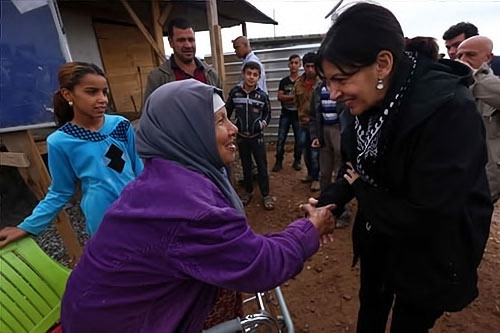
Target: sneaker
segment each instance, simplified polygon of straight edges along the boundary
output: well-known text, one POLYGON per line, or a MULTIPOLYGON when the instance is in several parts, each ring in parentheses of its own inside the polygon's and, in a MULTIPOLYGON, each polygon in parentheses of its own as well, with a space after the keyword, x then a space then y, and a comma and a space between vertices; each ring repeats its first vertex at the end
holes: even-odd
POLYGON ((307 176, 302 178, 299 180, 303 183, 311 183, 313 180, 311 176, 307 176))
POLYGON ((278 172, 283 169, 282 167, 282 163, 280 162, 276 162, 273 167, 272 170, 272 172, 278 172))
POLYGON ((311 191, 314 192, 319 191, 320 189, 320 182, 316 180, 314 181, 312 181, 311 186, 311 191))
POLYGON ((301 166, 299 161, 294 161, 293 165, 292 166, 292 167, 294 170, 299 171, 301 170, 301 166))

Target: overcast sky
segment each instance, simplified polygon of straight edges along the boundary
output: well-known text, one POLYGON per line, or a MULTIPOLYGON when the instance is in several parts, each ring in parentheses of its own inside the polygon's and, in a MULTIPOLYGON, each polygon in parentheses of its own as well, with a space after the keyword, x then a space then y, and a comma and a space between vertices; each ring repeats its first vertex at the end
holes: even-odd
MULTIPOLYGON (((398 19, 407 37, 424 36, 431 36, 436 38, 440 46, 440 52, 446 53, 442 39, 442 35, 446 29, 452 25, 461 21, 469 21, 477 26, 480 34, 490 37, 494 43, 494 52, 500 55, 500 0, 387 0, 371 1, 376 2, 391 10, 398 19)), ((274 18, 279 24, 277 26, 251 23, 247 24, 248 38, 325 33, 331 24, 331 20, 323 18, 334 6, 339 0, 249 0, 254 6, 267 15, 274 18)), ((222 29, 223 49, 225 53, 233 52, 231 40, 241 34, 241 26, 222 29)), ((197 55, 201 57, 211 53, 208 32, 197 32, 196 36, 197 46, 197 55)), ((344 4, 354 3, 354 0, 345 0, 344 4)), ((171 52, 166 41, 167 55, 171 52)))

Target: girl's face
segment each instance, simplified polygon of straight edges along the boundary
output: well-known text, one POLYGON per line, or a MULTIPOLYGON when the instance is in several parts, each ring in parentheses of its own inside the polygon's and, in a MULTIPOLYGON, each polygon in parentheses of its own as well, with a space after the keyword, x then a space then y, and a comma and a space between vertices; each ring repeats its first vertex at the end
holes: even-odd
POLYGON ((226 109, 227 108, 223 107, 216 112, 215 111, 214 118, 215 126, 216 142, 219 155, 224 165, 228 165, 232 163, 235 159, 236 155, 236 144, 235 140, 238 130, 236 126, 228 119, 226 109))
POLYGON ((108 86, 105 77, 95 74, 87 74, 82 77, 77 85, 75 85, 73 90, 63 89, 63 95, 67 101, 73 102, 73 108, 75 117, 82 117, 90 119, 102 118, 104 116, 108 102, 108 86))

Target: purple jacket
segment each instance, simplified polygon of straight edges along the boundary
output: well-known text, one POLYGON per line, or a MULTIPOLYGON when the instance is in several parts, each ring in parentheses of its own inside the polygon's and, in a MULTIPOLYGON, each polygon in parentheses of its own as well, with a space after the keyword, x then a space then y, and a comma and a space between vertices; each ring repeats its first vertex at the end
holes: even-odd
POLYGON ((308 219, 300 219, 294 222, 284 231, 263 236, 253 232, 242 214, 233 208, 215 185, 205 176, 168 161, 155 158, 146 161, 143 173, 126 187, 117 201, 110 207, 97 233, 87 244, 81 260, 70 276, 62 304, 62 319, 63 331, 67 333, 130 332, 164 333, 173 332, 201 332, 204 321, 214 304, 218 288, 223 288, 251 293, 272 289, 299 273, 305 261, 316 252, 319 246, 319 234, 308 219))

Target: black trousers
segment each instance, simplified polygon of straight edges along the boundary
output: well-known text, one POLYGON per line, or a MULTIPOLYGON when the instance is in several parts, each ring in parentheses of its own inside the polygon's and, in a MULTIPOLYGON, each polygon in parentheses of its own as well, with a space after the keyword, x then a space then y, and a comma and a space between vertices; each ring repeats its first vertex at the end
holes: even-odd
POLYGON ((247 193, 253 193, 252 165, 252 155, 257 166, 258 175, 257 176, 259 188, 263 197, 269 195, 269 180, 267 164, 266 150, 263 133, 257 136, 252 138, 247 138, 238 136, 237 140, 240 158, 241 160, 243 172, 245 189, 247 193))
POLYGON ((358 314, 357 329, 356 333, 385 333, 389 313, 392 307, 392 320, 390 333, 426 333, 433 327, 436 320, 443 314, 443 310, 438 310, 414 304, 410 301, 405 299, 397 294, 394 290, 386 277, 384 264, 381 261, 380 254, 375 251, 362 251, 366 253, 360 254, 361 274, 361 286, 359 294, 360 302, 360 308, 358 314))

